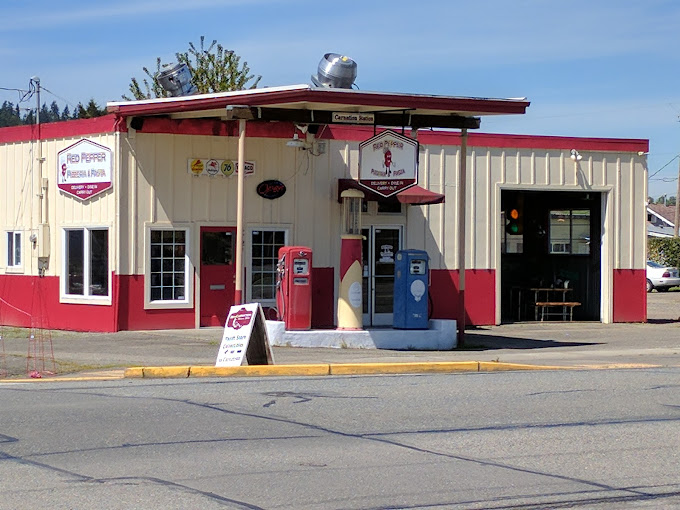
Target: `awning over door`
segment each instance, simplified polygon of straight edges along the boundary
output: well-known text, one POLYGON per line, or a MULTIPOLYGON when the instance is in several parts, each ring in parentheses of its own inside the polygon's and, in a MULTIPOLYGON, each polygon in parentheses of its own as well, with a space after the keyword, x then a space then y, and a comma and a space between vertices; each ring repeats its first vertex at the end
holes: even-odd
POLYGON ((406 204, 420 205, 439 204, 445 202, 445 195, 433 192, 417 185, 408 188, 388 198, 386 198, 360 185, 357 180, 351 179, 339 179, 338 194, 338 202, 342 202, 341 196, 342 191, 349 189, 356 189, 363 192, 366 200, 373 201, 382 201, 393 202, 397 201, 406 204))

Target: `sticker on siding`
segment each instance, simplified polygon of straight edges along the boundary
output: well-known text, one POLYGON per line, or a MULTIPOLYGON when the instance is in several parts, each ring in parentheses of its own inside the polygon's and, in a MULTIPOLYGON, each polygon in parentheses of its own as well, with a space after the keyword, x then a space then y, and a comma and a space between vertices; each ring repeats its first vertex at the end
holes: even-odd
MULTIPOLYGON (((238 162, 234 160, 227 160, 204 158, 192 158, 188 160, 187 169, 188 173, 195 176, 212 176, 210 177, 220 176, 229 177, 234 174, 238 174, 238 162)), ((245 176, 253 175, 255 172, 255 162, 251 161, 245 161, 245 176)))

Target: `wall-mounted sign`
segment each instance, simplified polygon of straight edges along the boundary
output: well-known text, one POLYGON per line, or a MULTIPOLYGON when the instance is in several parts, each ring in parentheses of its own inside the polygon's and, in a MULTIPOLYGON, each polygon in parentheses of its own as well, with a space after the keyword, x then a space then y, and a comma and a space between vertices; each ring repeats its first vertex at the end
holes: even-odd
POLYGON ((83 139, 63 150, 58 153, 57 185, 60 190, 81 200, 86 200, 107 190, 112 187, 112 150, 89 140, 83 139))
MULTIPOLYGON (((220 176, 229 177, 234 174, 238 174, 238 162, 234 160, 227 160, 200 158, 192 158, 188 160, 187 170, 189 174, 196 176, 220 176)), ((255 163, 250 161, 245 161, 245 176, 251 175, 255 173, 255 163)))
POLYGON ((335 123, 363 124, 369 124, 371 125, 375 123, 375 115, 371 113, 332 112, 332 122, 335 123))
POLYGON ((285 184, 277 180, 266 180, 258 184, 256 191, 258 195, 264 198, 272 200, 280 197, 284 195, 286 191, 286 187, 285 184))
POLYGON ((387 130, 361 143, 359 147, 359 184, 383 196, 388 197, 415 185, 417 181, 418 147, 418 142, 412 139, 389 130, 387 130))

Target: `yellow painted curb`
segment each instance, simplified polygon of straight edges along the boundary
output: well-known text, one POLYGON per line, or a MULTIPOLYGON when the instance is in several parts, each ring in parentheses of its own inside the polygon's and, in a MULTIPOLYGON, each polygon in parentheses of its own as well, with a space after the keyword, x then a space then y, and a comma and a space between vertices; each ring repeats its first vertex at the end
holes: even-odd
POLYGON ((479 362, 479 372, 507 371, 530 370, 562 370, 569 369, 572 367, 557 366, 535 365, 522 364, 498 362, 479 362))
POLYGON ((124 377, 127 378, 144 378, 143 367, 131 367, 124 370, 124 377))
POLYGON ((427 373, 462 372, 477 372, 479 369, 479 363, 475 361, 473 362, 415 362, 393 363, 357 363, 335 364, 330 364, 330 375, 386 374, 427 373))
POLYGON ((227 367, 203 366, 196 366, 190 367, 189 374, 190 377, 209 377, 232 376, 326 376, 330 373, 328 364, 316 364, 294 365, 258 365, 227 367))
POLYGON ((143 378, 185 378, 189 376, 190 366, 167 366, 165 367, 143 367, 143 378))

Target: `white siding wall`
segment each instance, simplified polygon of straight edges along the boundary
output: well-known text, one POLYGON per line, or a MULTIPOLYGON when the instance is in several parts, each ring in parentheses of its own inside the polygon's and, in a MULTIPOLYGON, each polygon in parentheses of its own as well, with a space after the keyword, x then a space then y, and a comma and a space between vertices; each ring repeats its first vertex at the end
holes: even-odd
MULTIPOLYGON (((0 144, 0 218, 1 242, 0 271, 6 271, 6 230, 19 230, 23 231, 23 273, 29 275, 38 274, 37 255, 29 240, 31 234, 37 235, 41 212, 39 195, 41 191, 40 166, 37 160, 38 154, 37 141, 0 144)), ((57 187, 57 158, 58 152, 79 141, 81 137, 42 140, 43 174, 48 177, 47 206, 47 217, 41 220, 50 225, 50 257, 46 275, 57 275, 61 273, 62 256, 61 229, 65 227, 105 226, 110 228, 110 259, 113 268, 114 260, 115 185, 116 173, 116 134, 103 134, 84 137, 113 150, 114 180, 113 188, 85 202, 63 193, 57 187)))

